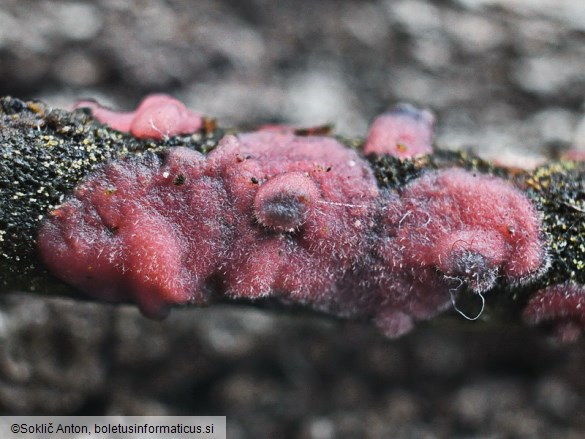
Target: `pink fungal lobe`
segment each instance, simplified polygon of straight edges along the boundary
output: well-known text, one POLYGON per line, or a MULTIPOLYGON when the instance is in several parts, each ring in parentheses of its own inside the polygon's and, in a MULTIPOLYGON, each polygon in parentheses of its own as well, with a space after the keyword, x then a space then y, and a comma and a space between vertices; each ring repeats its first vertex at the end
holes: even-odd
POLYGON ((89 108, 94 118, 102 123, 106 124, 119 131, 128 132, 138 138, 150 138, 158 140, 180 134, 194 133, 203 126, 203 118, 201 114, 191 111, 181 102, 171 96, 159 94, 146 97, 133 112, 119 112, 110 110, 90 101, 82 101, 76 104, 74 108, 89 108))
POLYGON ((460 277, 471 285, 477 293, 491 288, 496 280, 488 272, 495 269, 499 275, 511 279, 520 279, 538 270, 544 258, 543 246, 539 239, 540 225, 539 215, 528 199, 516 188, 499 178, 472 173, 459 169, 449 169, 441 172, 430 173, 407 186, 401 197, 406 207, 404 219, 398 232, 398 239, 406 243, 417 244, 409 247, 408 261, 424 265, 434 265, 447 275, 460 277), (482 283, 482 272, 486 275, 492 282, 482 283), (414 235, 420 239, 413 240, 414 235))
POLYGON ((528 324, 535 325, 543 323, 547 323, 553 326, 555 330, 557 338, 564 342, 571 342, 576 340, 585 330, 585 286, 573 283, 565 283, 563 284, 555 285, 544 288, 531 297, 523 312, 523 318, 528 324))
POLYGON ((364 147, 365 155, 375 153, 381 155, 386 154, 401 158, 406 158, 431 153, 435 118, 430 111, 418 109, 408 104, 400 104, 388 112, 376 118, 370 127, 364 147))

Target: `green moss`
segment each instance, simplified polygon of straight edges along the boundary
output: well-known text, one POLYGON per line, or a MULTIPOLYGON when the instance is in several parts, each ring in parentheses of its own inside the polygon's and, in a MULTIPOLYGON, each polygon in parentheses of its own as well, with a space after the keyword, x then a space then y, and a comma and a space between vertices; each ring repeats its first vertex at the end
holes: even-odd
POLYGON ((529 196, 543 215, 543 231, 548 242, 549 254, 551 261, 551 267, 546 277, 547 285, 569 281, 585 284, 585 162, 566 162, 557 162, 538 168, 521 182, 529 196))
POLYGON ((504 178, 510 178, 511 172, 505 168, 495 166, 493 164, 466 152, 438 150, 431 155, 424 155, 412 158, 402 159, 387 155, 381 156, 375 155, 371 155, 367 157, 371 164, 377 180, 381 187, 392 189, 398 189, 410 181, 420 176, 421 174, 430 170, 453 167, 460 167, 471 171, 498 176, 504 178))

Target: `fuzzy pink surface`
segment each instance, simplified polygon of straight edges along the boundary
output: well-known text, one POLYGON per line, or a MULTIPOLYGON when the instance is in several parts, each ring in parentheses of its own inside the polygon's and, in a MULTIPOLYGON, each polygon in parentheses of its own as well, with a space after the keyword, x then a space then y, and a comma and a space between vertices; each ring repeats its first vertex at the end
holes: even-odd
POLYGON ((500 179, 453 168, 429 173, 407 185, 398 196, 391 194, 387 199, 382 220, 383 227, 376 249, 384 261, 378 272, 382 300, 376 320, 387 335, 398 335, 409 330, 416 320, 426 319, 451 305, 451 295, 468 290, 481 294, 495 285, 497 280, 505 279, 507 283, 519 283, 537 274, 544 261, 544 250, 539 238, 540 224, 538 214, 525 196, 510 184, 500 179))
POLYGON ((583 311, 585 308, 585 286, 571 283, 565 283, 544 288, 532 296, 523 312, 524 320, 528 323, 534 325, 543 323, 547 323, 554 327, 556 335, 560 340, 568 342, 576 340, 585 329, 585 314, 583 311))
POLYGON ((402 104, 387 112, 377 117, 370 127, 364 147, 364 154, 375 153, 381 155, 386 154, 401 158, 413 157, 417 155, 430 154, 432 150, 435 117, 430 111, 418 109, 408 104, 402 104))
POLYGON ((379 188, 369 163, 356 151, 346 147, 330 136, 296 136, 292 130, 267 130, 225 136, 207 157, 188 148, 170 148, 165 158, 116 160, 89 176, 63 204, 55 209, 40 230, 39 245, 44 262, 55 275, 90 295, 107 300, 135 300, 146 315, 163 318, 172 304, 205 304, 217 295, 250 299, 271 296, 288 303, 299 303, 340 316, 373 318, 384 333, 393 338, 410 330, 416 321, 430 318, 451 306, 453 295, 466 290, 480 295, 499 283, 518 284, 539 274, 545 259, 538 213, 524 194, 503 179, 453 168, 429 172, 396 190, 379 188))
POLYGON ((148 315, 164 314, 166 304, 192 302, 204 304, 212 287, 219 287, 230 296, 253 298, 274 294, 327 307, 343 276, 365 253, 366 242, 362 238, 372 224, 378 192, 372 173, 363 159, 331 138, 304 137, 268 132, 225 137, 217 148, 206 157, 184 148, 171 149, 164 164, 143 165, 132 162, 116 162, 105 167, 77 189, 75 198, 58 208, 41 232, 40 245, 48 266, 73 285, 98 297, 114 300, 133 297, 148 315))

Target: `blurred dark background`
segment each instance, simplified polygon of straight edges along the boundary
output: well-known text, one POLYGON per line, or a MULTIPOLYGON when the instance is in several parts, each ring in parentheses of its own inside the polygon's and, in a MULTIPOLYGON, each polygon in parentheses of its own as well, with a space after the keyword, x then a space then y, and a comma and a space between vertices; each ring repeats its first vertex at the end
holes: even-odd
MULTIPOLYGON (((276 121, 308 126, 334 122, 337 133, 363 137, 370 119, 397 102, 406 101, 435 110, 438 117, 437 144, 443 148, 468 149, 506 163, 529 166, 570 147, 585 149, 585 7, 582 0, 486 0, 316 1, 156 0, 48 1, 0 0, 0 95, 42 99, 56 107, 69 107, 76 99, 91 97, 114 107, 130 109, 148 92, 172 93, 193 108, 218 118, 222 125, 239 126, 276 121)), ((227 414, 230 438, 568 438, 585 436, 585 342, 560 347, 537 330, 499 326, 492 328, 462 323, 455 326, 442 322, 424 325, 400 341, 387 341, 368 324, 226 306, 177 310, 163 323, 148 321, 133 309, 16 294, 0 297, 0 412, 8 414, 227 414)))

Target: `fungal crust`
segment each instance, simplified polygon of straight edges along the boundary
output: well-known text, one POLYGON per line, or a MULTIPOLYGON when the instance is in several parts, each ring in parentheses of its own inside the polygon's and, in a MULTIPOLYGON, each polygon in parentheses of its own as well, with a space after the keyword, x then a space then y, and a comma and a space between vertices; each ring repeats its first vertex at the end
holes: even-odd
MULTIPOLYGON (((453 306, 454 293, 488 294, 495 288, 524 284, 537 278, 546 263, 540 215, 526 195, 510 183, 492 175, 450 167, 424 170, 418 177, 392 188, 381 186, 363 152, 396 154, 371 145, 377 131, 387 129, 389 136, 413 134, 412 155, 429 151, 433 117, 417 110, 401 108, 389 115, 391 125, 375 122, 364 152, 348 148, 332 137, 296 132, 290 129, 270 129, 224 136, 208 155, 183 147, 169 148, 164 154, 118 159, 103 165, 76 188, 75 193, 54 209, 39 231, 39 248, 45 264, 58 277, 93 296, 112 301, 134 299, 147 316, 163 317, 171 304, 206 304, 215 290, 230 297, 250 299, 273 296, 341 316, 373 318, 385 334, 393 338, 409 331, 417 320, 425 320, 453 306)), ((167 134, 176 132, 175 122, 186 110, 161 96, 146 99, 131 117, 103 119, 132 132, 152 115, 167 134)), ((144 127, 139 132, 150 136, 155 134, 144 127)), ((106 114, 95 106, 94 115, 106 114)), ((185 130, 199 129, 195 123, 185 130)))

